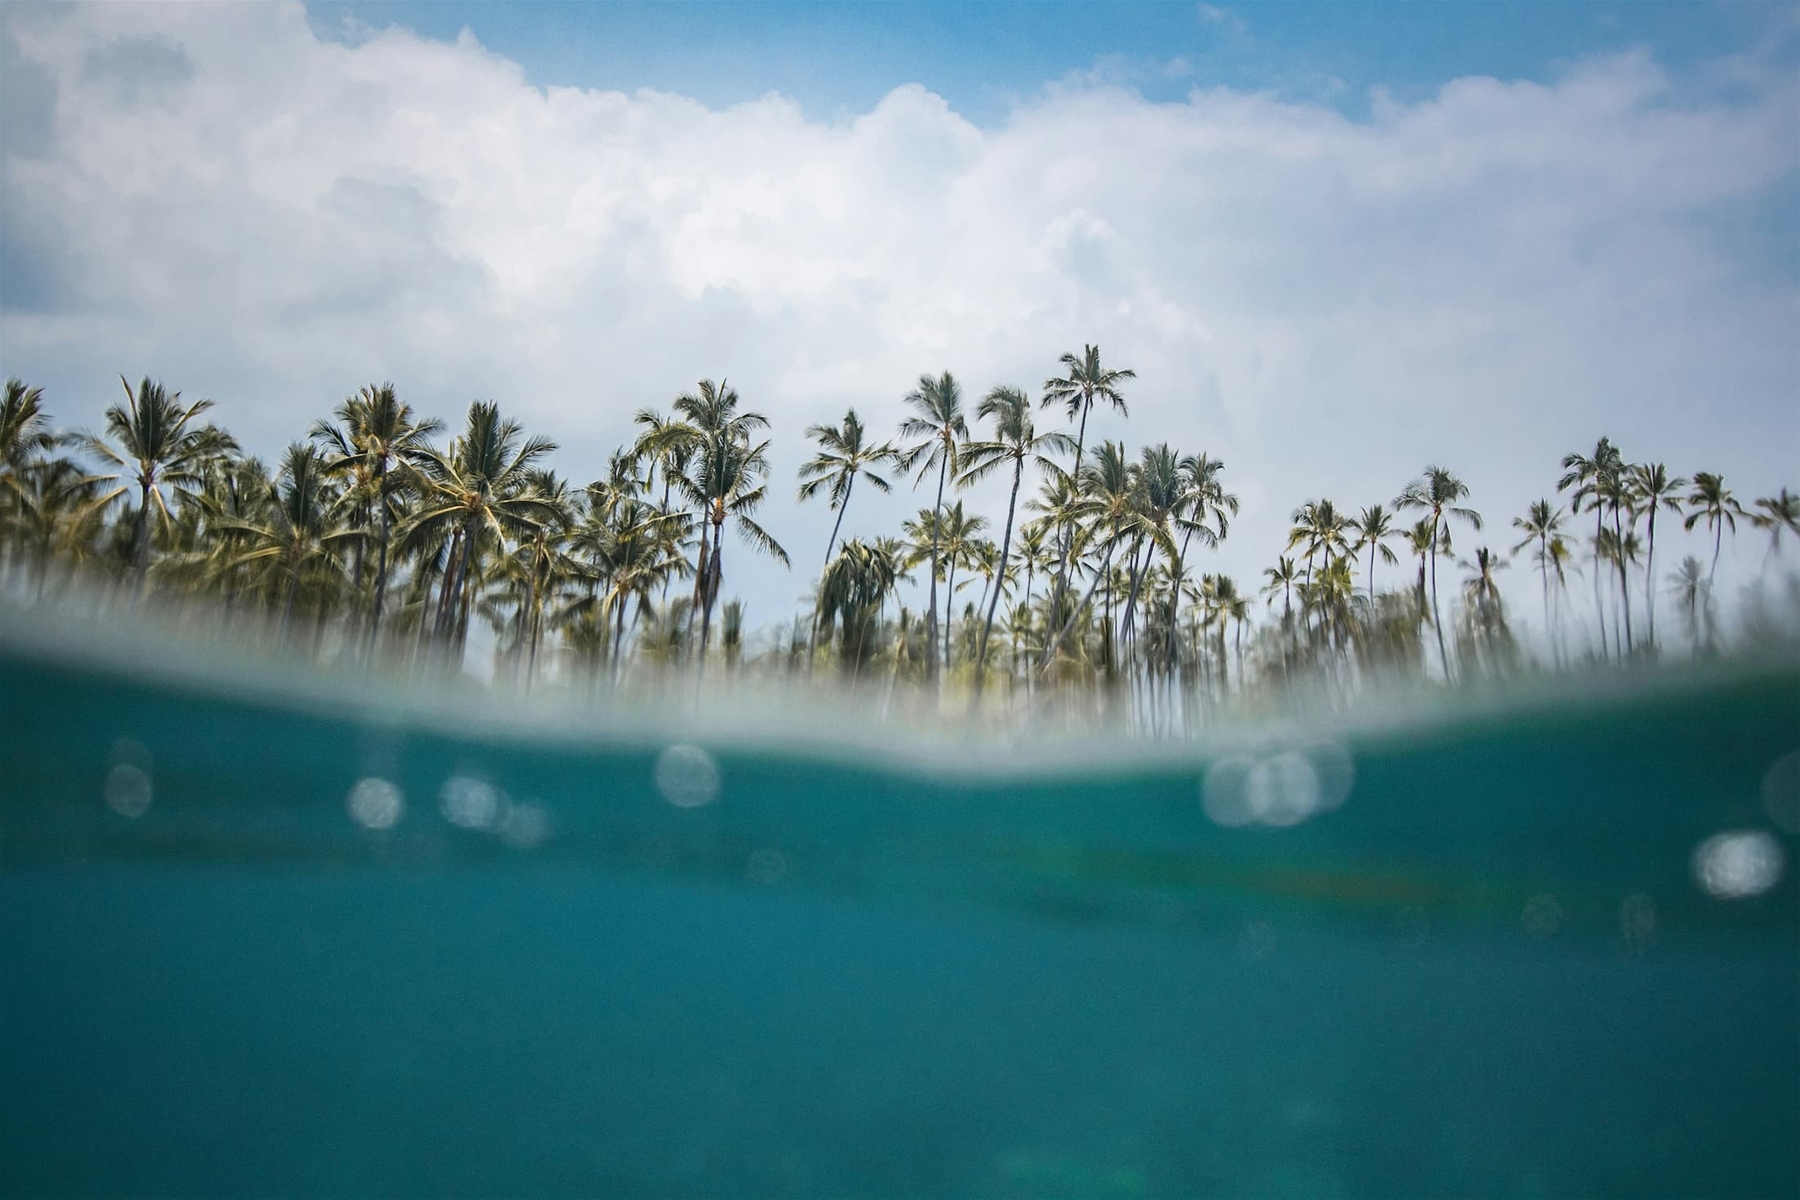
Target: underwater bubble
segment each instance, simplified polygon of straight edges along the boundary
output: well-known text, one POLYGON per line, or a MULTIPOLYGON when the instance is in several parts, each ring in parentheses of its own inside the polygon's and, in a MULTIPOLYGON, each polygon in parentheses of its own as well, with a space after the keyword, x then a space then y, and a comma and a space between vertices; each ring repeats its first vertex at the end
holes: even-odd
POLYGON ((1555 936, 1559 931, 1562 923, 1563 913, 1560 905, 1553 896, 1547 893, 1539 893, 1531 897, 1526 903, 1521 915, 1521 924, 1527 935, 1540 940, 1555 936))
POLYGON ((1302 750, 1312 769, 1317 789, 1314 812, 1321 813, 1335 809, 1343 804, 1353 789, 1355 777, 1354 761, 1349 751, 1339 743, 1326 741, 1310 744, 1302 750))
POLYGON ((1751 897, 1767 891, 1778 882, 1785 868, 1785 855, 1780 845, 1773 836, 1762 830, 1740 830, 1717 834, 1703 841, 1695 850, 1692 860, 1693 873, 1702 890, 1716 898, 1731 899, 1751 897))
POLYGON ((1647 894, 1635 893, 1626 897, 1621 903, 1619 911, 1620 930, 1626 950, 1640 954, 1654 945, 1657 934, 1657 916, 1654 903, 1647 894))
POLYGON ((1764 807, 1771 821, 1783 832, 1800 835, 1800 750, 1780 757, 1770 766, 1763 776, 1761 790, 1764 807))
POLYGON ((720 784, 719 772, 713 757, 698 746, 679 744, 666 748, 659 757, 655 767, 655 784, 664 801, 681 808, 693 808, 706 805, 716 798, 720 784))
POLYGON ((1215 761, 1207 770, 1202 787, 1202 807, 1207 816, 1218 825, 1230 828, 1243 827, 1257 818, 1250 802, 1247 785, 1250 773, 1256 765, 1255 761, 1244 757, 1231 757, 1215 761))
POLYGON ((142 768, 130 763, 120 763, 111 769, 105 783, 105 801, 112 810, 125 817, 135 819, 142 816, 151 805, 153 792, 151 776, 142 768))
POLYGON ((376 776, 368 776, 357 781, 346 796, 346 807, 351 817, 358 825, 370 830, 384 830, 392 828, 400 819, 404 811, 404 796, 400 788, 387 779, 376 776))
POLYGON ((440 810, 446 820, 460 827, 474 829, 487 829, 494 825, 500 813, 502 799, 501 794, 492 784, 468 774, 455 774, 446 780, 439 792, 440 810))
POLYGON ((152 757, 142 742, 123 736, 115 741, 107 757, 110 765, 103 791, 105 801, 112 810, 127 818, 136 819, 147 811, 153 800, 152 757))
POLYGON ((746 876, 754 882, 767 885, 779 882, 787 874, 787 860, 780 850, 769 848, 762 848, 754 851, 749 855, 746 870, 746 876))
POLYGON ((534 848, 545 840, 549 831, 548 817, 542 807, 535 803, 527 801, 510 806, 499 822, 499 836, 503 843, 513 848, 522 850, 534 848))
POLYGON ((1312 815, 1318 806, 1320 793, 1317 776, 1309 759, 1304 754, 1289 751, 1258 762, 1250 772, 1246 782, 1246 793, 1249 806, 1256 818, 1265 824, 1277 827, 1288 827, 1299 823, 1312 815))

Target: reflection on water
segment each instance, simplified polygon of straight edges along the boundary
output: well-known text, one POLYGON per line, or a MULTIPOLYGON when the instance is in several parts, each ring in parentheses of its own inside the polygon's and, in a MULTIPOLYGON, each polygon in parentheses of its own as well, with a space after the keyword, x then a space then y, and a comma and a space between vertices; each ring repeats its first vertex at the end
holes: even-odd
POLYGON ((1716 679, 1704 694, 1626 696, 1490 721, 1324 737, 1292 732, 1137 761, 1105 746, 1067 770, 945 748, 919 760, 709 741, 699 732, 617 741, 488 738, 0 655, 0 1194, 1290 1196, 1795 1194, 1800 1170, 1800 886, 1793 871, 1800 681, 1791 673, 1716 679))

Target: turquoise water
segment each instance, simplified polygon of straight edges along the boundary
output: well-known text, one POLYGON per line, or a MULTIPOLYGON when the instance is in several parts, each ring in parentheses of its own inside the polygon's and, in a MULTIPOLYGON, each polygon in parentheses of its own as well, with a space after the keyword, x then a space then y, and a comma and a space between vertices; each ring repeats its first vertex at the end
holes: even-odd
POLYGON ((1497 716, 1384 726, 1218 754, 1114 746, 1051 772, 993 751, 963 770, 964 749, 871 758, 688 734, 474 738, 422 719, 371 720, 346 681, 341 704, 37 653, 0 647, 0 1195, 197 1195, 1744 1196, 1800 1193, 1800 893, 1782 757, 1800 748, 1800 671, 1778 666, 1521 704, 1497 716), (1226 793, 1268 761, 1246 810, 1226 793), (1302 784, 1298 808, 1269 805, 1302 784))

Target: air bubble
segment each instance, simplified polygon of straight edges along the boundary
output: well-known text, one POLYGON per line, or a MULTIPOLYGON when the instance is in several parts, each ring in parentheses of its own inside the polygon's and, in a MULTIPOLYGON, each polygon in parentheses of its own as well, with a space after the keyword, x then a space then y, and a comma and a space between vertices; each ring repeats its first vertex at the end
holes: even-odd
POLYGON ((112 764, 104 785, 104 798, 109 808, 120 815, 132 819, 142 817, 151 805, 153 797, 152 760, 148 750, 137 740, 122 737, 114 743, 109 757, 112 764))
POLYGON ((1785 868, 1785 855, 1780 845, 1773 836, 1762 830, 1740 830, 1718 834, 1703 841, 1693 853, 1692 866, 1696 881, 1706 894, 1723 899, 1739 899, 1758 895, 1772 888, 1779 880, 1785 868))
POLYGON ((1657 915, 1654 903, 1647 894, 1635 893, 1626 897, 1621 903, 1619 911, 1620 931, 1626 950, 1633 954, 1642 954, 1654 945, 1657 937, 1657 915))
POLYGON ((499 823, 499 836, 502 842, 511 848, 523 850, 531 849, 542 843, 548 835, 549 823, 547 815, 541 806, 531 802, 524 802, 511 806, 499 823))
POLYGON ((1562 908, 1553 895, 1540 893, 1533 896, 1526 902, 1521 915, 1521 925, 1528 936, 1540 940, 1551 938, 1559 932, 1563 918, 1562 908))
POLYGON ((711 755, 694 745, 678 744, 665 749, 658 758, 655 768, 655 784, 663 799, 677 808, 700 808, 717 798, 720 784, 719 770, 711 755))
POLYGON ((502 795, 492 784, 468 774, 456 774, 447 779, 439 791, 440 811, 446 820, 459 827, 473 829, 487 829, 493 827, 501 813, 502 795))
POLYGON ((404 812, 404 795, 400 788, 389 780, 375 775, 360 779, 351 789, 346 798, 346 807, 351 817, 358 825, 371 830, 390 830, 401 818, 404 812))
POLYGON ((786 876, 788 866, 786 858, 780 850, 769 848, 762 848, 754 851, 749 855, 746 870, 747 877, 754 882, 766 885, 777 883, 786 876))

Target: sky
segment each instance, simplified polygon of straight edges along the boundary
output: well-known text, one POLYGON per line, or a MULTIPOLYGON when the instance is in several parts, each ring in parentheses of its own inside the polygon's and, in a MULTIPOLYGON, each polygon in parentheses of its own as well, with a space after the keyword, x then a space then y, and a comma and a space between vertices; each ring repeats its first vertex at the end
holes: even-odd
MULTIPOLYGON (((1800 6, 1742 4, 474 4, 58 5, 0 5, 0 370, 40 385, 59 424, 95 428, 123 373, 217 400, 216 417, 266 459, 360 385, 391 379, 414 406, 455 422, 471 400, 488 399, 562 443, 553 465, 579 482, 597 475, 636 411, 723 376, 773 422, 775 472, 763 520, 794 556, 790 572, 727 542, 725 593, 746 599, 752 626, 793 615, 822 557, 833 514, 791 499, 806 428, 855 408, 874 429, 892 429, 919 374, 954 371, 970 405, 1001 383, 1037 391, 1062 354, 1097 342, 1108 365, 1135 368, 1127 415, 1096 415, 1088 435, 1221 457, 1243 509, 1224 545, 1199 565, 1250 584, 1281 550, 1291 509, 1323 495, 1350 509, 1391 498, 1430 462, 1457 470, 1489 525, 1456 545, 1511 547, 1510 520, 1555 487, 1560 456, 1610 434, 1630 458, 1722 472, 1744 501, 1800 482, 1800 6)), ((859 491, 844 535, 887 533, 930 496, 903 486, 892 500, 859 491)), ((1722 593, 1758 574, 1768 539, 1745 533, 1720 561, 1722 593)), ((1532 569, 1522 556, 1506 581, 1519 623, 1541 624, 1532 569)), ((999 531, 1005 493, 997 481, 969 494, 999 531)), ((1662 527, 1659 560, 1698 550, 1662 527)))

